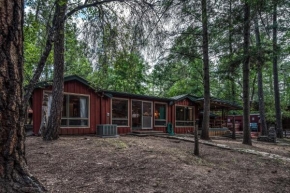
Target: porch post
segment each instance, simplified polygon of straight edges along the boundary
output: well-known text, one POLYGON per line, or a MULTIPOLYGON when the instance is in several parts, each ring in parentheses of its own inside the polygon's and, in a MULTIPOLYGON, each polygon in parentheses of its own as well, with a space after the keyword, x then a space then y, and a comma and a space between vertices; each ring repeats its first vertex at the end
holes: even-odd
POLYGON ((225 119, 226 121, 226 127, 228 127, 228 114, 229 110, 227 108, 226 113, 225 119))
POLYGON ((198 135, 198 131, 199 119, 195 119, 197 120, 193 123, 195 123, 194 132, 194 154, 197 156, 199 156, 199 146, 198 135))
POLYGON ((235 115, 233 115, 232 123, 233 125, 232 138, 233 139, 235 140, 236 139, 236 135, 235 124, 235 115))

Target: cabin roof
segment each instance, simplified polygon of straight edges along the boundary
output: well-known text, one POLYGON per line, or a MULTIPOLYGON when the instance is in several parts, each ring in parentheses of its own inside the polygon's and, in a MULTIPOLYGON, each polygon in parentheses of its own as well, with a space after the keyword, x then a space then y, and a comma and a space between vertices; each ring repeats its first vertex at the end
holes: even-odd
MULTIPOLYGON (((92 87, 87 80, 77 75, 68 75, 70 76, 65 76, 64 78, 64 82, 75 80, 80 82, 89 87, 92 88, 92 87)), ((53 82, 53 80, 49 80, 47 81, 42 81, 37 83, 34 88, 44 88, 48 86, 52 86, 53 82)))
MULTIPOLYGON (((244 108, 238 104, 234 102, 231 102, 227 100, 217 98, 213 97, 210 97, 210 104, 211 102, 210 106, 211 110, 218 110, 224 108, 226 108, 230 110, 241 110, 244 108)), ((204 98, 198 98, 199 99, 195 100, 201 102, 204 101, 204 98)))
MULTIPOLYGON (((135 94, 131 93, 123 92, 108 90, 97 90, 94 88, 92 86, 87 80, 77 75, 70 75, 64 77, 64 82, 71 81, 75 80, 89 87, 99 93, 103 93, 106 97, 110 98, 115 97, 125 97, 139 99, 162 101, 166 102, 170 102, 170 104, 186 99, 188 99, 193 102, 199 104, 203 106, 204 97, 198 97, 191 94, 184 94, 171 97, 168 98, 164 97, 160 97, 147 95, 135 94)), ((212 97, 210 98, 211 104, 211 110, 216 110, 224 108, 226 108, 230 110, 241 110, 242 106, 238 105, 237 103, 233 103, 229 101, 212 97)), ((48 86, 52 86, 53 82, 53 80, 47 80, 49 81, 44 81, 38 82, 35 86, 35 88, 44 88, 48 86)))
POLYGON ((104 94, 110 98, 115 97, 126 97, 140 99, 156 100, 159 101, 165 101, 169 102, 173 100, 172 99, 163 97, 161 97, 146 95, 136 94, 124 92, 115 91, 105 90, 100 90, 105 93, 104 94))
POLYGON ((182 94, 184 95, 179 95, 171 97, 170 99, 171 99, 175 101, 180 101, 185 99, 189 99, 190 101, 194 102, 198 101, 196 100, 199 99, 199 98, 193 95, 189 94, 182 94))

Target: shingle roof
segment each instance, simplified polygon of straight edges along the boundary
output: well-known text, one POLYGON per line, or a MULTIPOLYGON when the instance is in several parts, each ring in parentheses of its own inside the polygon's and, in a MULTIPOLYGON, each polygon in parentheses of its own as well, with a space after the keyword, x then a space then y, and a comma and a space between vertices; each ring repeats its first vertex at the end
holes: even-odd
MULTIPOLYGON (((231 102, 227 100, 216 98, 214 97, 210 97, 210 102, 217 105, 228 106, 230 110, 232 107, 232 109, 241 110, 243 109, 242 106, 239 105, 239 104, 231 102)), ((195 101, 204 101, 204 98, 199 98, 195 101)))
POLYGON ((110 95, 109 99, 110 98, 115 97, 126 97, 140 99, 145 99, 161 101, 165 101, 169 102, 173 100, 170 98, 161 97, 146 95, 136 94, 124 92, 115 91, 105 90, 100 90, 105 93, 103 94, 110 95))
MULTIPOLYGON (((153 96, 147 95, 136 94, 124 92, 115 91, 107 90, 99 90, 95 92, 103 92, 105 96, 110 98, 115 97, 126 97, 140 99, 144 99, 160 101, 169 102, 172 104, 175 102, 180 101, 186 99, 188 99, 193 102, 198 103, 202 105, 202 103, 201 102, 205 99, 201 97, 197 97, 191 94, 184 94, 171 97, 170 98, 153 96)), ((242 107, 236 103, 233 103, 229 101, 212 97, 211 98, 211 103, 219 105, 228 107, 234 109, 242 109, 242 107)), ((97 89, 93 88, 87 80, 77 75, 71 75, 69 76, 65 76, 64 78, 64 82, 70 81, 72 80, 76 80, 93 89, 93 91, 97 89)), ((53 84, 53 80, 48 80, 50 81, 46 81, 38 82, 35 86, 35 88, 43 88, 47 86, 51 86, 53 84)))
MULTIPOLYGON (((88 81, 85 79, 77 75, 68 75, 70 76, 65 76, 64 78, 64 82, 70 81, 72 80, 76 80, 92 88, 88 81)), ((53 84, 53 80, 47 80, 49 81, 44 81, 38 82, 35 86, 35 88, 43 88, 49 86, 51 86, 53 84)))
POLYGON ((199 98, 195 96, 190 94, 184 94, 182 95, 174 96, 169 99, 172 99, 176 101, 178 101, 186 99, 186 98, 192 101, 193 102, 194 102, 199 98))

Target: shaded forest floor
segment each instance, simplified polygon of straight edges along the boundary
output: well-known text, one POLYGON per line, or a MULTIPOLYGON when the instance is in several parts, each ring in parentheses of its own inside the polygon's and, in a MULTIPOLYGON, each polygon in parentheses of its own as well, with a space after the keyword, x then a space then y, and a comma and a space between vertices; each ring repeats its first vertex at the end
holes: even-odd
MULTIPOLYGON (((193 155, 193 143, 172 139, 168 139, 153 137, 140 138, 131 136, 121 137, 117 139, 108 138, 104 139, 91 136, 65 136, 54 142, 44 142, 40 137, 28 137, 26 142, 27 146, 27 158, 31 173, 40 179, 51 192, 290 192, 290 163, 249 154, 226 150, 200 144, 200 152, 201 156, 197 157, 193 155)), ((220 143, 231 143, 230 140, 216 140, 220 143)), ((290 147, 285 145, 286 150, 282 154, 285 156, 290 147)))

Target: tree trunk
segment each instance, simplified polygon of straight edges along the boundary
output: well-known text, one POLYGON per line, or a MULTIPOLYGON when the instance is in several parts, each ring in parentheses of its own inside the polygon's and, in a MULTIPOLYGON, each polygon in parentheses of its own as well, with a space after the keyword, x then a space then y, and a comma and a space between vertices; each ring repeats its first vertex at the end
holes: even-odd
POLYGON ((232 0, 230 0, 229 3, 230 7, 229 12, 229 55, 230 53, 229 60, 231 65, 230 70, 231 68, 231 90, 232 102, 235 103, 236 101, 236 95, 235 78, 235 68, 233 64, 232 66, 233 49, 232 43, 233 43, 232 37, 233 33, 232 14, 232 0))
POLYGON ((45 189, 38 180, 29 173, 25 157, 25 139, 24 122, 23 99, 23 24, 24 2, 23 0, 0 0, 0 81, 0 185, 0 192, 12 193, 17 192, 43 192, 45 189))
POLYGON ((254 101, 255 89, 256 82, 257 76, 256 72, 252 83, 252 91, 250 99, 250 108, 251 110, 253 99, 254 101))
POLYGON ((48 34, 46 42, 46 45, 39 61, 36 69, 33 75, 33 77, 29 82, 25 90, 24 101, 24 108, 27 109, 28 103, 34 89, 36 83, 38 82, 45 65, 48 57, 51 51, 53 42, 54 34, 55 27, 57 19, 58 16, 56 10, 53 17, 52 25, 53 26, 49 27, 48 34))
POLYGON ((44 67, 46 63, 48 57, 52 48, 53 36, 53 30, 52 27, 49 31, 48 37, 46 42, 46 46, 44 52, 43 52, 39 62, 38 63, 37 67, 33 75, 33 77, 29 82, 25 90, 24 103, 26 109, 28 105, 28 102, 31 96, 34 89, 35 84, 38 82, 44 67))
POLYGON ((255 30, 256 44, 258 52, 257 54, 258 72, 258 91, 259 105, 260 123, 262 134, 263 135, 267 135, 267 128, 265 112, 264 98, 263 91, 263 80, 262 69, 264 61, 261 55, 261 44, 259 27, 257 15, 255 18, 255 30))
POLYGON ((210 92, 209 73, 209 65, 208 46, 208 38, 207 19, 208 21, 207 14, 207 4, 206 0, 201 0, 202 6, 202 18, 203 38, 203 64, 204 78, 203 76, 204 82, 204 101, 203 116, 203 120, 201 138, 207 140, 209 140, 209 122, 210 116, 209 118, 210 110, 210 92))
POLYGON ((43 132, 43 140, 53 140, 58 139, 59 135, 58 134, 61 123, 62 110, 63 98, 63 94, 64 72, 64 32, 65 18, 65 14, 67 6, 67 0, 57 0, 56 5, 56 14, 57 16, 55 28, 54 59, 54 77, 52 93, 52 98, 50 115, 48 121, 47 128, 43 132))
POLYGON ((283 138, 282 120, 281 113, 280 97, 279 88, 278 66, 278 55, 277 36, 277 24, 278 26, 277 19, 277 1, 275 0, 273 0, 273 4, 274 8, 273 13, 273 69, 274 87, 275 104, 276 116, 277 135, 278 138, 283 138))
POLYGON ((248 1, 245 1, 244 10, 244 52, 243 73, 243 144, 253 145, 252 144, 251 140, 250 121, 250 95, 249 97, 250 91, 249 83, 250 73, 250 66, 249 62, 250 58, 249 50, 250 42, 250 5, 248 1))
MULTIPOLYGON (((233 43, 232 37, 233 35, 232 13, 232 0, 230 0, 229 3, 230 7, 229 8, 229 42, 230 60, 230 64, 232 64, 233 50, 232 42, 233 43)), ((234 65, 231 65, 231 90, 232 102, 235 103, 236 101, 236 92, 235 73, 235 69, 234 65)), ((233 117, 232 124, 233 122, 232 139, 234 139, 235 141, 236 137, 235 120, 235 118, 234 111, 233 113, 233 117)))

